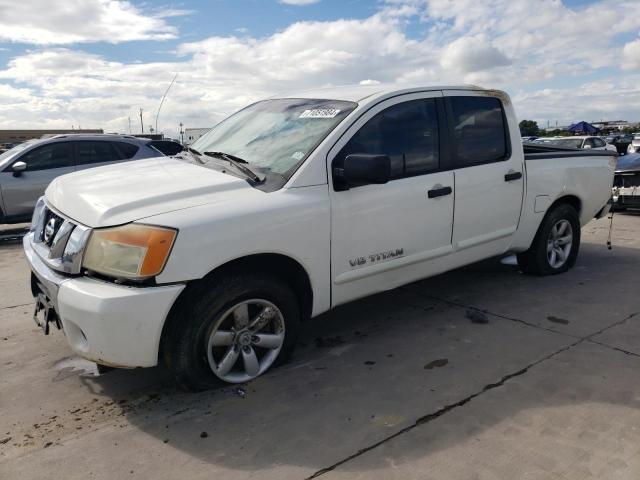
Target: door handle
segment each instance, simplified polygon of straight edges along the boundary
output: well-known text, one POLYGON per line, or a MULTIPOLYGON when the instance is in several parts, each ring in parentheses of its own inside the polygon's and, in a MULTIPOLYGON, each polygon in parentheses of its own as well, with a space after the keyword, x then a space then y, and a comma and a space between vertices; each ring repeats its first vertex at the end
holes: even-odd
POLYGON ((445 187, 441 187, 428 190, 428 198, 434 198, 448 195, 452 193, 452 189, 449 185, 445 187))
POLYGON ((506 174, 505 173, 504 180, 507 182, 517 180, 523 177, 521 172, 511 172, 506 174))

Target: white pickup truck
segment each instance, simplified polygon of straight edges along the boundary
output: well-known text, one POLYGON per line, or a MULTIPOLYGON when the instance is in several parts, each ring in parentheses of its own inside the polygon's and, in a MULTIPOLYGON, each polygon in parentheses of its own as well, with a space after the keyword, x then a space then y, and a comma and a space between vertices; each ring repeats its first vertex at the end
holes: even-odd
POLYGON ((397 89, 377 85, 335 88, 300 92, 255 103, 224 120, 179 156, 137 161, 65 175, 53 181, 36 207, 30 232, 24 237, 24 249, 32 270, 32 290, 36 300, 35 321, 47 331, 52 322, 62 328, 73 351, 99 364, 121 367, 151 367, 164 360, 181 386, 190 389, 204 389, 220 381, 234 383, 250 381, 291 355, 301 322, 344 303, 493 256, 515 252, 522 271, 543 276, 567 271, 577 259, 581 226, 607 212, 617 154, 606 151, 583 151, 521 145, 517 119, 507 94, 472 86, 432 87, 397 89))

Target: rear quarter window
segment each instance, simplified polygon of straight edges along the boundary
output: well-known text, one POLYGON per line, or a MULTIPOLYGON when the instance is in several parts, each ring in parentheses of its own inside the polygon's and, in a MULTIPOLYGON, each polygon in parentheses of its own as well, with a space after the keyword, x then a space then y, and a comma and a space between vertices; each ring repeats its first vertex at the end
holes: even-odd
POLYGON ((111 142, 118 153, 120 160, 125 160, 133 158, 139 150, 138 146, 129 143, 123 142, 111 142))
POLYGON ((450 122, 453 147, 452 152, 452 159, 455 167, 459 168, 505 160, 510 156, 506 119, 502 105, 498 98, 490 97, 466 96, 448 97, 447 111, 450 122))
POLYGON ((169 156, 176 155, 182 151, 183 147, 179 143, 171 141, 153 141, 148 144, 153 147, 159 151, 163 154, 169 156))

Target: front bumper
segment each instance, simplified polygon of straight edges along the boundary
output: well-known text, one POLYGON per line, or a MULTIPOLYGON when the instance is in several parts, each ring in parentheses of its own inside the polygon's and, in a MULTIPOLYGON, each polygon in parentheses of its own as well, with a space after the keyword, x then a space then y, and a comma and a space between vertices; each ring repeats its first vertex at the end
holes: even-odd
POLYGON ((39 286, 52 303, 60 319, 68 342, 72 350, 83 357, 101 364, 122 367, 149 367, 157 364, 161 333, 169 311, 179 294, 184 288, 184 284, 149 287, 134 287, 119 285, 87 277, 72 277, 60 274, 47 266, 33 249, 33 233, 28 233, 23 240, 24 252, 39 286))

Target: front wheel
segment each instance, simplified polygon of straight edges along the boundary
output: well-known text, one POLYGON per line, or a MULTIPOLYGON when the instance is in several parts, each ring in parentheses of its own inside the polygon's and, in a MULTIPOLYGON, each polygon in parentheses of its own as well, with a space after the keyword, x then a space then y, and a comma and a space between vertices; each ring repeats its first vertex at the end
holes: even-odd
POLYGON ((214 279, 199 285, 185 295, 180 304, 172 314, 171 323, 165 334, 163 342, 165 360, 179 385, 187 390, 203 390, 221 383, 244 383, 256 378, 291 355, 298 333, 300 321, 300 311, 297 298, 287 283, 276 277, 256 274, 239 273, 214 279))
POLYGON ((525 273, 537 275, 551 275, 565 272, 574 265, 578 254, 580 242, 580 225, 578 213, 571 205, 562 204, 547 213, 539 229, 529 250, 518 255, 518 264, 521 270, 525 273))

